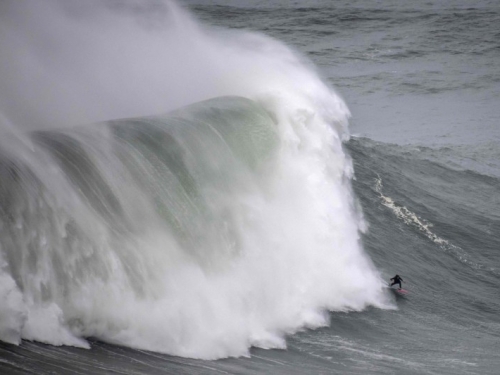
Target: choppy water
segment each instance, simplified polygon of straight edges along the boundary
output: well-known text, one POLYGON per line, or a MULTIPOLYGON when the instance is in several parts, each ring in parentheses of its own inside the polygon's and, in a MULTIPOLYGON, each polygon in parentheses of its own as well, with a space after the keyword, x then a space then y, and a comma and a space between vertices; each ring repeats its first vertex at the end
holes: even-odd
POLYGON ((92 3, 88 8, 48 1, 39 21, 29 25, 31 3, 4 3, 2 44, 12 50, 12 57, 0 57, 5 90, 0 93, 3 137, 0 143, 1 270, 0 361, 1 373, 246 374, 497 374, 500 366, 500 215, 500 110, 497 105, 500 95, 500 8, 496 2, 339 2, 189 1, 183 4, 204 23, 218 27, 207 32, 176 7, 144 6, 139 3, 92 3), (386 279, 400 273, 410 294, 402 298, 384 289, 386 279), (345 128, 348 111, 339 97, 321 82, 334 86, 351 111, 349 141, 345 128), (110 41, 126 47, 128 35, 133 55, 109 48, 110 41), (92 24, 94 40, 73 44, 92 24), (308 59, 303 60, 289 49, 255 32, 279 39, 308 59), (55 76, 61 84, 49 89, 56 101, 44 95, 55 76), (68 60, 69 52, 77 53, 84 63, 68 60), (102 121, 114 121, 75 127, 68 124, 102 121), (147 66, 151 75, 143 76, 137 66, 147 66), (101 77, 99 83, 87 83, 92 74, 101 77), (20 97, 28 98, 29 110, 22 107, 20 97), (124 61, 123 72, 116 68, 116 61, 124 61), (34 88, 27 90, 27 74, 34 88), (157 116, 188 104, 184 109, 157 116), (160 27, 166 19, 174 26, 160 27))

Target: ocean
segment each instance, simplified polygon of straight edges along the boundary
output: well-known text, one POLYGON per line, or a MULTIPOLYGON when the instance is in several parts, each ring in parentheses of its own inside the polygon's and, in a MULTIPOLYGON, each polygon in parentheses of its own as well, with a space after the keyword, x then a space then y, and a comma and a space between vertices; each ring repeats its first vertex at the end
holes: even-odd
POLYGON ((375 1, 187 0, 183 1, 101 0, 9 0, 0 2, 0 301, 0 374, 479 374, 500 374, 500 4, 496 1, 375 1), (404 297, 388 288, 388 281, 397 273, 403 278, 404 297))

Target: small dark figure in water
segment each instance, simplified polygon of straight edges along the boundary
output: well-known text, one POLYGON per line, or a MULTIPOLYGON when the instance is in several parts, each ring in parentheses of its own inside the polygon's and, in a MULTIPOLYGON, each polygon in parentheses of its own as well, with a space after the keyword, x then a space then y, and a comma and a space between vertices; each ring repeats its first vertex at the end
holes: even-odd
POLYGON ((403 288, 401 283, 403 280, 399 275, 395 275, 394 277, 390 279, 393 282, 389 285, 392 286, 396 284, 399 284, 399 289, 403 288))

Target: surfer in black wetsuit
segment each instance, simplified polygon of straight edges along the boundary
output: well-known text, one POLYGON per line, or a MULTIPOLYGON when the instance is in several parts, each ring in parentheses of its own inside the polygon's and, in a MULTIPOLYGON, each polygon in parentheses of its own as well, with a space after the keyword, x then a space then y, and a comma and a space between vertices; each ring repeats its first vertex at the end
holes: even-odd
POLYGON ((390 279, 393 282, 390 285, 391 287, 396 284, 399 284, 399 289, 403 288, 402 287, 402 284, 401 284, 403 280, 399 275, 395 275, 394 277, 390 279))

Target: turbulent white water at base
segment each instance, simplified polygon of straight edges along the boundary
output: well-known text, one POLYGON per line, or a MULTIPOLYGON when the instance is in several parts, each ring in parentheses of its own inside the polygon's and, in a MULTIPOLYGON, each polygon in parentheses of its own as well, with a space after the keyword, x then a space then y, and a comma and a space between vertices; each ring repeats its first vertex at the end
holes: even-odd
MULTIPOLYGON (((63 66, 72 83, 84 81, 62 60, 74 47, 61 34, 53 35, 49 19, 70 28, 72 37, 81 37, 90 25, 100 25, 101 37, 83 47, 87 55, 100 59, 105 68, 92 64, 94 76, 107 74, 98 102, 112 101, 111 109, 96 108, 96 100, 78 85, 72 93, 79 101, 74 119, 71 111, 45 116, 68 99, 56 93, 61 101, 43 101, 42 108, 29 109, 28 114, 6 111, 13 122, 37 118, 44 124, 107 119, 156 113, 211 97, 218 97, 160 117, 120 120, 72 129, 29 133, 16 150, 2 146, 0 162, 1 171, 0 294, 8 302, 0 307, 0 340, 19 344, 20 338, 58 345, 88 346, 86 336, 124 345, 189 357, 209 359, 247 355, 250 347, 286 348, 285 336, 304 327, 314 328, 328 324, 328 311, 361 310, 368 306, 388 307, 379 276, 360 245, 359 234, 361 224, 351 189, 352 165, 342 148, 349 113, 343 101, 325 85, 307 62, 279 42, 253 33, 206 30, 172 3, 154 3, 176 21, 166 29, 150 30, 128 14, 134 4, 145 7, 142 21, 150 20, 146 3, 127 2, 119 12, 108 3, 89 2, 89 7, 72 2, 47 1, 43 21, 36 24, 49 32, 43 36, 63 50, 55 55, 41 51, 63 66), (150 104, 141 94, 152 81, 137 80, 137 69, 152 55, 158 79, 145 97, 154 97, 150 104), (127 54, 98 54, 119 35, 132 37, 127 54), (115 62, 125 61, 120 74, 107 70, 115 62), (123 90, 123 72, 130 74, 130 88, 123 90), (79 15, 77 27, 70 26, 74 11, 79 15), (179 87, 185 82, 189 91, 179 87)), ((41 92, 56 68, 36 79, 41 92)), ((27 4, 5 6, 16 17, 27 4)), ((3 60, 2 71, 14 69, 3 60)), ((17 86, 16 95, 25 89, 17 86)))

